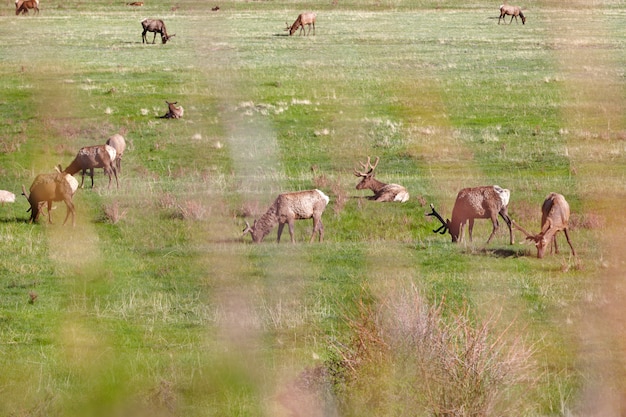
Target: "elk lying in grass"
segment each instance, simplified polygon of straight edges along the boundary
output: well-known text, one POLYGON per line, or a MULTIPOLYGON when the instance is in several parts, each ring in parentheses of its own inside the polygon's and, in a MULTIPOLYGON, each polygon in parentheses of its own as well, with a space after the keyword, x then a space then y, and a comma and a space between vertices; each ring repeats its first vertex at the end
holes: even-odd
POLYGON ((116 150, 115 167, 118 173, 121 173, 121 160, 125 151, 126 147, 126 143, 124 137, 119 134, 115 134, 107 139, 106 144, 112 147, 116 150))
POLYGON ((22 194, 29 200, 31 214, 30 218, 30 222, 36 222, 39 216, 42 206, 47 203, 48 215, 48 221, 51 225, 51 210, 53 201, 64 201, 67 207, 67 213, 63 224, 65 224, 71 213, 72 219, 72 224, 75 225, 75 208, 72 199, 77 187, 77 181, 69 174, 58 171, 52 174, 41 174, 36 177, 29 189, 30 193, 26 193, 26 188, 22 185, 22 194))
POLYGON ((161 118, 165 118, 169 119, 172 118, 177 119, 182 118, 182 117, 184 113, 184 108, 181 106, 176 106, 177 102, 168 102, 167 100, 165 101, 168 106, 168 110, 166 114, 160 117, 161 118))
POLYGON ((555 253, 559 254, 556 238, 556 234, 562 230, 570 247, 574 258, 576 254, 570 239, 569 234, 568 224, 570 213, 570 207, 563 195, 552 192, 546 198, 542 206, 542 211, 541 230, 538 234, 534 235, 528 232, 516 223, 512 222, 516 228, 526 235, 526 239, 534 241, 537 248, 537 258, 543 258, 546 247, 549 245, 554 248, 555 253))
POLYGON ((374 178, 375 174, 374 169, 375 171, 380 159, 378 156, 373 166, 369 156, 366 164, 359 162, 365 171, 354 170, 354 175, 363 179, 356 186, 357 190, 369 189, 375 192, 373 196, 368 197, 368 199, 381 202, 405 202, 409 200, 409 194, 405 187, 397 184, 386 184, 374 178))
POLYGON ((89 169, 91 180, 91 186, 94 187, 93 177, 95 168, 103 168, 105 173, 109 178, 108 188, 110 188, 113 174, 115 177, 117 186, 119 189, 119 183, 114 162, 116 158, 116 152, 114 148, 106 144, 104 145, 99 145, 84 147, 80 149, 76 157, 63 172, 73 175, 82 170, 81 188, 83 188, 85 172, 89 169))
POLYGON ((16 8, 16 15, 23 14, 28 14, 29 10, 29 9, 33 9, 35 14, 39 14, 39 7, 38 9, 39 1, 37 0, 18 0, 15 2, 16 8))
POLYGON ((444 220, 442 216, 438 214, 431 203, 432 212, 426 215, 436 217, 443 225, 433 232, 444 234, 448 230, 452 238, 452 242, 456 242, 462 240, 463 229, 466 222, 469 222, 469 235, 470 243, 472 240, 472 232, 475 219, 491 219, 493 226, 493 230, 487 241, 488 244, 494 236, 499 226, 497 216, 500 215, 505 221, 509 229, 510 235, 510 244, 514 244, 514 238, 512 228, 512 222, 508 214, 507 208, 510 197, 510 190, 502 188, 496 185, 461 189, 458 193, 452 213, 452 220, 444 220))
POLYGON ((517 24, 518 22, 517 17, 519 16, 521 19, 523 24, 525 24, 526 19, 524 15, 519 6, 501 5, 500 8, 500 16, 498 22, 499 25, 501 19, 506 19, 506 15, 511 15, 510 25, 512 22, 513 18, 515 18, 517 24))
POLYGON ((287 21, 285 30, 288 31, 290 36, 294 34, 297 29, 300 28, 300 36, 304 31, 305 35, 309 35, 311 30, 311 25, 315 36, 315 29, 316 13, 312 12, 307 12, 299 15, 292 25, 289 25, 287 21), (305 25, 309 25, 308 33, 303 30, 305 25))
POLYGON ((146 36, 147 32, 152 32, 154 33, 152 45, 155 43, 156 34, 158 33, 161 35, 162 43, 165 44, 171 38, 175 36, 175 34, 169 35, 167 34, 166 27, 163 21, 159 19, 144 19, 141 23, 143 28, 142 37, 142 43, 149 43, 146 36))
POLYGON ((276 224, 278 224, 277 242, 279 243, 282 232, 285 224, 288 224, 291 242, 295 244, 294 229, 295 220, 308 219, 313 218, 313 231, 309 242, 313 242, 316 232, 319 232, 319 242, 323 241, 324 230, 321 217, 329 201, 329 197, 325 195, 321 190, 311 190, 287 193, 280 194, 264 215, 254 222, 252 227, 246 220, 246 227, 243 231, 243 235, 249 232, 254 243, 260 243, 276 224))

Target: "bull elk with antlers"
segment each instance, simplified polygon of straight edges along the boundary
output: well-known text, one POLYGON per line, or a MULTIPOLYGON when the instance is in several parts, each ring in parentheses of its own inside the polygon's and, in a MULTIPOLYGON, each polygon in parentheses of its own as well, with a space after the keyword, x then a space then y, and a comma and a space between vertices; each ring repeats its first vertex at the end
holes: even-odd
POLYGON ((380 158, 378 156, 373 166, 371 163, 371 159, 369 156, 366 164, 359 162, 364 171, 354 170, 354 175, 362 178, 355 188, 358 190, 369 189, 373 191, 375 195, 367 197, 368 199, 381 202, 405 202, 409 200, 409 194, 405 187, 397 184, 389 184, 381 182, 374 178, 375 174, 375 170, 379 162, 380 158))
POLYGON ((472 232, 475 219, 491 219, 493 226, 493 230, 487 241, 487 245, 494 236, 499 227, 498 218, 498 214, 502 217, 508 226, 510 234, 510 244, 514 244, 514 238, 512 230, 512 221, 508 215, 508 204, 510 197, 510 190, 502 188, 496 185, 491 186, 484 186, 469 188, 465 188, 459 191, 455 203, 452 214, 452 220, 444 219, 435 209, 433 204, 430 205, 432 211, 426 216, 435 216, 443 225, 434 231, 436 233, 445 234, 448 230, 452 238, 452 242, 456 242, 462 240, 463 231, 465 223, 469 223, 468 229, 470 242, 472 241, 472 232))
POLYGON ((526 239, 534 241, 537 248, 537 257, 541 259, 544 255, 547 246, 551 244, 551 253, 553 247, 556 254, 559 254, 556 238, 556 234, 562 230, 570 247, 574 258, 576 254, 570 239, 568 224, 570 213, 570 207, 563 195, 552 192, 546 198, 542 206, 542 210, 541 231, 535 235, 530 233, 524 229, 515 222, 513 222, 514 227, 526 235, 526 239))

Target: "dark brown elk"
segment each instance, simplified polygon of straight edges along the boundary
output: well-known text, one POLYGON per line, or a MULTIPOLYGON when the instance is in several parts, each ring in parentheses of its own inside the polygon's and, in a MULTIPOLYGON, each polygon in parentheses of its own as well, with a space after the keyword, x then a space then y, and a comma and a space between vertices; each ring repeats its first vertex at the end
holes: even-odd
POLYGON ((139 1, 135 2, 131 2, 126 4, 130 6, 135 6, 139 7, 144 6, 144 2, 140 2, 139 1))
POLYGON ((507 15, 511 15, 510 25, 512 22, 513 18, 515 18, 517 24, 518 22, 517 17, 519 16, 521 19, 523 24, 525 24, 526 19, 524 15, 519 6, 502 5, 500 7, 500 16, 498 22, 499 25, 502 18, 505 21, 507 15))
POLYGON ((112 147, 116 150, 115 165, 117 172, 121 174, 121 160, 125 151, 126 147, 126 143, 124 137, 119 134, 115 134, 107 139, 106 144, 112 147))
POLYGON ((81 189, 84 184, 84 176, 86 171, 89 170, 91 179, 91 186, 94 187, 93 177, 95 168, 103 168, 105 173, 109 178, 108 188, 110 188, 113 174, 115 177, 117 186, 119 189, 119 183, 114 162, 116 158, 116 152, 114 148, 106 144, 104 145, 99 145, 84 147, 80 149, 75 158, 63 172, 73 175, 82 170, 81 189))
POLYGON ((375 170, 379 162, 380 158, 378 156, 373 166, 369 156, 366 164, 359 162, 365 171, 354 170, 354 175, 363 179, 357 184, 356 189, 359 190, 368 189, 373 191, 375 195, 367 197, 368 199, 380 202, 405 202, 409 200, 409 194, 405 187, 397 184, 389 184, 381 182, 374 178, 375 174, 375 170))
POLYGON ((570 239, 568 223, 570 214, 570 207, 563 195, 552 192, 546 198, 542 206, 542 210, 541 231, 535 235, 528 232, 516 223, 512 222, 516 228, 526 235, 526 239, 534 241, 537 248, 537 257, 541 259, 544 256, 546 247, 549 245, 554 248, 555 253, 559 254, 556 238, 556 234, 562 230, 570 247, 574 258, 576 254, 570 239))
POLYGON ((181 106, 176 106, 177 102, 171 102, 165 101, 168 106, 168 110, 166 114, 162 116, 159 117, 161 118, 165 118, 169 119, 172 118, 177 119, 182 118, 182 117, 184 113, 184 108, 181 106))
POLYGON ((35 14, 39 14, 39 7, 38 9, 39 1, 37 0, 18 0, 15 2, 16 8, 16 15, 23 14, 28 14, 29 10, 29 9, 33 9, 35 14))
POLYGON ((493 226, 493 230, 487 241, 488 244, 496 233, 499 226, 498 219, 498 214, 502 217, 508 226, 510 235, 510 244, 514 244, 514 238, 512 230, 512 222, 508 214, 508 204, 510 197, 510 190, 502 188, 496 185, 461 189, 458 193, 452 213, 452 220, 444 220, 442 216, 437 213, 433 205, 431 204, 432 211, 426 215, 436 217, 443 225, 433 232, 444 234, 448 230, 452 238, 452 242, 457 242, 462 240, 463 231, 465 223, 469 223, 469 235, 470 243, 472 240, 472 232, 475 219, 491 219, 493 226))
POLYGON ((142 37, 142 43, 149 43, 146 36, 147 32, 152 32, 154 33, 152 45, 155 43, 156 34, 158 33, 161 35, 162 43, 165 44, 171 38, 175 36, 175 34, 169 35, 167 34, 166 27, 163 21, 159 19, 144 19, 141 23, 143 28, 142 37))
POLYGON ((53 174, 41 174, 36 177, 27 193, 26 188, 22 185, 22 194, 29 200, 31 214, 30 218, 30 222, 36 222, 39 216, 42 206, 47 203, 48 213, 48 222, 52 224, 51 217, 52 201, 64 201, 67 207, 67 213, 63 224, 66 223, 70 215, 72 216, 72 224, 75 225, 75 208, 72 199, 73 195, 76 190, 73 183, 68 181, 67 174, 62 172, 57 172, 53 174))
POLYGON ((252 227, 246 220, 246 227, 243 231, 243 235, 249 232, 254 243, 260 243, 273 227, 278 224, 277 241, 279 243, 283 229, 286 223, 289 227, 289 231, 292 243, 295 243, 294 230, 294 226, 295 220, 308 219, 313 219, 313 231, 309 241, 312 243, 317 231, 319 234, 319 241, 323 242, 324 229, 321 217, 329 201, 329 197, 325 195, 321 190, 311 190, 287 193, 280 194, 266 213, 257 220, 255 220, 252 227))
POLYGON ((307 12, 299 15, 292 25, 290 25, 286 22, 287 28, 286 26, 285 30, 289 31, 289 36, 293 35, 298 28, 300 28, 300 36, 304 31, 305 35, 309 35, 311 30, 311 25, 313 29, 313 33, 315 36, 315 29, 316 13, 312 12, 307 12), (307 34, 304 29, 304 25, 309 26, 307 34))

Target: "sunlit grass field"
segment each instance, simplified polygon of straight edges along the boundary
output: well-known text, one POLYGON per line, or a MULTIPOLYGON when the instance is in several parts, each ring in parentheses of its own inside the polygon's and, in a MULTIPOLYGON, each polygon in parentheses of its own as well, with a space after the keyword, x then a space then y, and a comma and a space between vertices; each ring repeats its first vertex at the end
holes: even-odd
POLYGON ((619 1, 521 3, 528 22, 498 25, 498 3, 424 1, 147 1, 139 8, 120 1, 41 1, 41 15, 15 16, 13 2, 5 2, 0 17, 0 188, 16 193, 16 203, 0 205, 0 416, 323 416, 472 416, 601 416, 620 415, 626 397, 623 289, 626 173, 625 79, 626 6, 619 1), (512 247, 504 223, 489 246, 490 221, 477 220, 473 242, 451 244, 449 235, 435 234, 429 203, 448 218, 460 188, 493 184, 511 189, 510 216, 527 229, 539 232, 543 198, 552 190, 565 195, 572 209, 571 235, 578 257, 573 258, 562 234, 558 235, 560 252, 537 260, 536 251, 518 231, 512 247), (76 193, 77 226, 61 225, 66 208, 57 202, 52 224, 28 224, 27 200, 19 194, 38 175, 69 164, 80 147, 104 143, 115 132, 128 141, 117 190, 98 169, 94 187, 76 193), (482 373, 473 368, 452 387, 481 387, 482 397, 466 397, 466 406, 454 410, 437 373, 463 361, 459 359, 439 368, 409 342, 419 330, 404 332, 422 316, 467 357, 484 332, 484 367, 498 366, 505 378, 471 378, 482 373), (279 245, 273 230, 259 246, 241 234, 245 224, 261 216, 280 192, 321 188, 332 199, 324 214, 325 242, 308 244, 312 221, 297 222, 297 245, 290 245, 286 230, 279 245), (368 192, 355 190, 354 170, 369 157, 380 157, 376 178, 405 185, 412 197, 406 204, 367 201, 368 192), (167 44, 141 44, 141 19, 162 18, 173 37, 167 44), (308 9, 318 13, 315 36, 288 36, 284 26, 308 9), (160 119, 167 109, 165 100, 178 102, 186 111, 181 120, 160 119), (476 415, 470 411, 488 392, 495 398, 476 415))

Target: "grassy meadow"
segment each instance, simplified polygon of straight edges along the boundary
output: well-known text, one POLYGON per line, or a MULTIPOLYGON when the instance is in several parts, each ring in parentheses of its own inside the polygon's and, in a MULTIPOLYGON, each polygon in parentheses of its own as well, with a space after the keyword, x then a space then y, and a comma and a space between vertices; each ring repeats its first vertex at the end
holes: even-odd
POLYGON ((15 16, 13 1, 4 2, 0 15, 0 186, 16 194, 16 202, 0 207, 0 416, 365 416, 619 416, 626 410, 626 352, 623 299, 624 291, 626 167, 625 73, 626 5, 614 0, 521 3, 528 22, 498 25, 498 3, 424 0, 254 1, 145 0, 145 7, 128 7, 124 1, 41 0, 41 15, 15 16), (539 259, 519 231, 512 247, 504 223, 489 246, 490 221, 477 221, 472 242, 452 244, 448 235, 435 234, 429 204, 449 218, 459 189, 492 183, 511 189, 510 216, 527 229, 539 232, 543 198, 552 190, 563 194, 571 205, 571 235, 578 257, 573 258, 562 234, 557 235, 561 252, 539 259), (103 143, 115 132, 127 138, 119 189, 109 188, 102 170, 75 195, 77 226, 61 226, 66 207, 56 202, 52 223, 29 224, 28 201, 19 194, 38 175, 69 164, 80 147, 103 143), (325 242, 307 244, 312 221, 298 221, 294 246, 286 230, 277 245, 275 228, 260 246, 241 234, 245 223, 261 216, 280 192, 319 188, 332 198, 324 214, 325 242), (370 191, 356 191, 353 170, 369 157, 380 157, 376 178, 405 185, 412 196, 406 204, 367 201, 370 191), (141 19, 162 18, 173 37, 167 44, 141 44, 141 19), (306 9, 318 12, 315 36, 288 36, 283 27, 306 9), (186 111, 181 120, 160 119, 167 109, 165 100, 178 102, 186 111))

